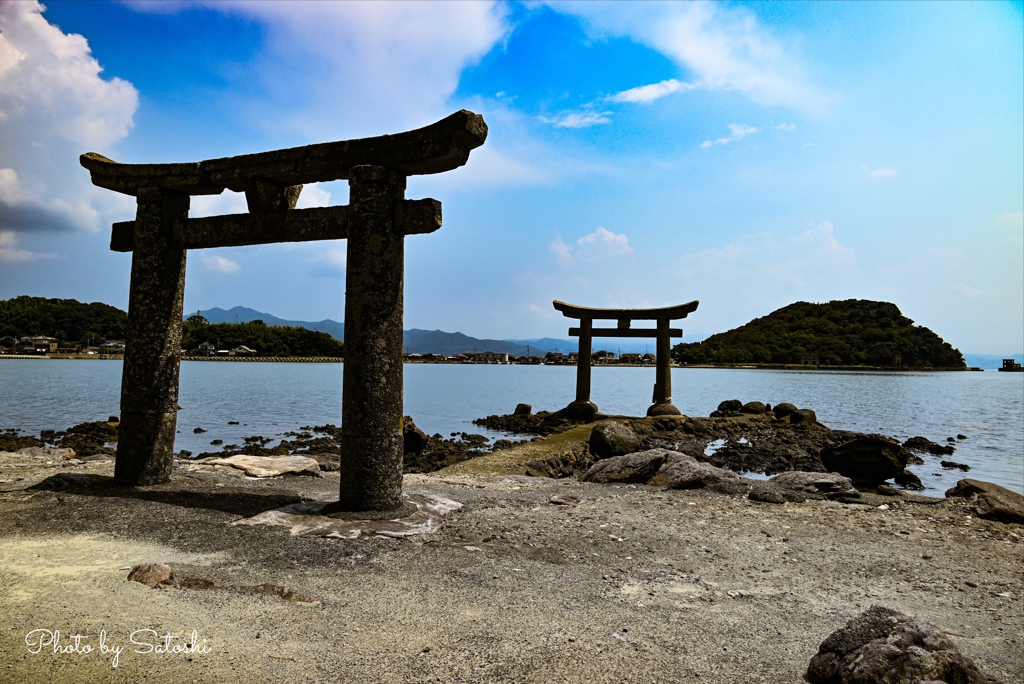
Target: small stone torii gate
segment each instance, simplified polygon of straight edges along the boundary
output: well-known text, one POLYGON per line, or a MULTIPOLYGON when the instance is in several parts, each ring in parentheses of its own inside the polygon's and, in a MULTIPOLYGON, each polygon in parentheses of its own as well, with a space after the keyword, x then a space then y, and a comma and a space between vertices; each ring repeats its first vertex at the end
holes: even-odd
POLYGON ((121 414, 114 480, 127 486, 166 483, 171 477, 178 393, 186 254, 189 249, 319 240, 348 239, 345 304, 346 338, 342 409, 342 459, 340 495, 333 512, 394 512, 402 509, 403 324, 404 235, 430 233, 441 227, 441 203, 435 199, 404 200, 407 176, 445 172, 466 164, 471 150, 485 143, 488 128, 480 115, 463 110, 424 128, 393 135, 328 143, 191 163, 155 164, 119 164, 94 153, 83 154, 79 162, 91 172, 92 184, 138 198, 136 220, 113 224, 111 250, 133 252, 125 355, 122 375, 121 414), (249 213, 189 219, 190 195, 218 195, 226 189, 245 193, 249 213), (343 179, 350 183, 350 203, 346 206, 294 209, 303 184, 343 179))
POLYGON ((684 318, 698 308, 699 301, 661 308, 618 309, 582 307, 555 300, 552 305, 566 317, 578 319, 581 326, 569 328, 568 335, 580 338, 577 366, 576 398, 565 410, 572 414, 591 416, 597 412, 597 406, 590 400, 592 337, 656 337, 656 376, 653 394, 653 405, 647 409, 647 416, 670 415, 680 415, 680 411, 672 404, 670 353, 670 338, 682 338, 682 329, 669 327, 671 320, 684 318), (634 329, 630 324, 635 320, 656 320, 656 328, 634 329), (617 328, 593 328, 593 320, 617 320, 617 328))

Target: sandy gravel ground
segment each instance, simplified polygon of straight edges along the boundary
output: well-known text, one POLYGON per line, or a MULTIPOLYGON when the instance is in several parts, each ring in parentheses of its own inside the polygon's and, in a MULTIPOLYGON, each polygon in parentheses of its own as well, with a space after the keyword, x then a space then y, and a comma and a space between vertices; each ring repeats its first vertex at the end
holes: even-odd
POLYGON ((800 682, 809 660, 825 636, 874 603, 934 622, 988 673, 1007 683, 1024 681, 1023 527, 977 520, 960 500, 929 504, 899 499, 871 499, 864 505, 813 501, 775 506, 701 491, 666 491, 640 486, 612 486, 514 476, 513 456, 502 452, 501 465, 406 477, 406 491, 439 495, 464 503, 438 534, 416 539, 334 539, 291 536, 283 527, 231 525, 234 520, 276 507, 290 495, 324 500, 337 495, 337 475, 258 480, 217 473, 177 473, 170 484, 134 490, 55 486, 49 477, 62 472, 112 474, 112 463, 54 464, 0 461, 0 682, 629 682, 800 682), (171 564, 179 585, 154 589, 126 579, 129 568, 145 561, 171 564), (302 602, 242 590, 263 583, 288 587, 310 599, 302 602), (219 588, 197 588, 196 578, 215 581, 219 588), (555 496, 578 498, 568 506, 550 502, 555 496))

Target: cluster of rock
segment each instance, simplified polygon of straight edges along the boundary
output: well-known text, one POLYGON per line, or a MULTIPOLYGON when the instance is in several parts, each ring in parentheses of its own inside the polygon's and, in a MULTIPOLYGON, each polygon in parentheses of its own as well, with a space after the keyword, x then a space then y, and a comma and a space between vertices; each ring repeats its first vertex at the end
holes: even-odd
POLYGON ((850 479, 834 473, 788 472, 780 474, 766 481, 754 481, 727 470, 699 460, 692 455, 663 448, 656 448, 601 459, 592 465, 583 476, 583 481, 608 484, 637 483, 676 489, 705 489, 731 495, 745 495, 754 500, 770 503, 801 502, 812 499, 856 500, 861 496, 850 479))
POLYGON ((812 684, 855 684, 884 681, 889 684, 921 684, 945 682, 963 684, 999 684, 996 680, 984 674, 971 658, 961 653, 949 636, 933 625, 885 607, 873 606, 826 638, 810 662, 805 678, 812 684))

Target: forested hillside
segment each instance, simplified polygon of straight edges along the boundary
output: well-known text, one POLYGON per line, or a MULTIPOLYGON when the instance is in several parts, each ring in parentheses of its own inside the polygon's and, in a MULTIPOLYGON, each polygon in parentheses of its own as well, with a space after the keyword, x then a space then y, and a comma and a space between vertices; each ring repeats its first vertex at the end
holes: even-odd
MULTIPOLYGON (((37 297, 20 296, 9 300, 0 300, 0 345, 9 347, 14 339, 27 336, 46 336, 56 338, 62 347, 97 345, 106 340, 126 340, 127 313, 103 303, 84 304, 72 299, 49 299, 37 297)), ((302 356, 343 357, 344 344, 328 334, 291 326, 267 326, 263 321, 211 324, 199 315, 183 322, 182 347, 186 350, 197 348, 202 342, 210 342, 218 349, 231 349, 242 345, 254 349, 259 356, 302 356)))
POLYGON ((797 302, 733 330, 713 335, 701 342, 678 344, 673 349, 673 359, 680 363, 697 364, 759 363, 931 367, 963 368, 964 362, 961 353, 930 330, 905 317, 894 304, 864 300, 845 300, 819 304, 797 302))
POLYGON ((255 350, 259 356, 299 356, 340 358, 344 356, 344 344, 326 333, 308 330, 302 327, 284 326, 269 326, 260 320, 241 323, 209 323, 201 316, 193 316, 183 322, 182 347, 186 350, 191 350, 206 342, 212 343, 218 349, 231 349, 243 345, 255 350))
POLYGON ((79 343, 88 345, 90 338, 95 345, 106 339, 124 339, 127 320, 126 313, 112 306, 97 302, 86 304, 73 299, 50 299, 39 297, 20 296, 7 300, 0 300, 0 337, 48 336, 58 339, 63 347, 79 343))

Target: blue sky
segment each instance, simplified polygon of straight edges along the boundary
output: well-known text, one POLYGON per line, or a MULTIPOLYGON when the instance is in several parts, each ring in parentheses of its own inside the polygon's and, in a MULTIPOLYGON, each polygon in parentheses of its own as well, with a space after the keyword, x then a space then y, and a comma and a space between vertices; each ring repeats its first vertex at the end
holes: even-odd
MULTIPOLYGON (((76 157, 91 150, 123 162, 190 161, 409 130, 466 107, 486 117, 490 138, 457 172, 409 179, 407 197, 441 199, 445 223, 439 232, 406 240, 406 327, 449 330, 490 338, 564 337, 569 323, 551 308, 553 298, 590 306, 659 306, 700 299, 701 307, 682 324, 690 341, 729 329, 793 302, 857 298, 889 301, 966 353, 1011 354, 1024 350, 1024 15, 1021 3, 954 2, 640 3, 338 2, 113 2, 8 0, 0 4, 0 299, 22 294, 99 301, 127 308, 130 255, 109 252, 109 224, 134 217, 134 200, 92 186, 76 157)), ((345 244, 341 242, 262 246, 189 252, 185 310, 243 305, 293 320, 344 319, 345 244)), ((192 216, 244 211, 244 198, 229 193, 192 200, 192 216)), ((299 206, 347 203, 344 182, 305 187, 299 206)))

